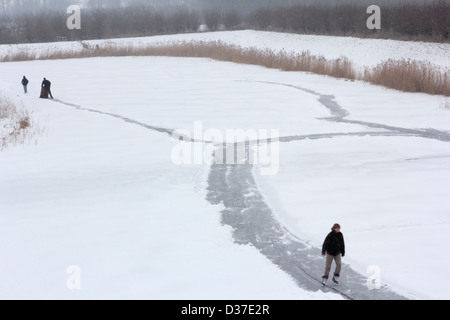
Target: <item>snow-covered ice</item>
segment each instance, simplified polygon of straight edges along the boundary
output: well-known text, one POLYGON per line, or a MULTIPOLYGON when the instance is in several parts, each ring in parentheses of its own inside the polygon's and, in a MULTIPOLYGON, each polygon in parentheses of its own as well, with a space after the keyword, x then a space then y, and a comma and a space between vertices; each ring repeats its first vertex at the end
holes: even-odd
MULTIPOLYGON (((305 291, 253 247, 233 244, 232 230, 220 223, 221 205, 213 206, 206 200, 209 165, 174 165, 170 153, 177 142, 165 135, 109 115, 114 114, 156 127, 193 130, 194 121, 202 121, 205 129, 279 129, 282 136, 340 133, 369 133, 375 130, 362 125, 323 120, 331 115, 313 94, 295 88, 306 88, 324 95, 334 95, 336 101, 349 112, 348 119, 370 122, 411 129, 434 129, 449 133, 450 111, 440 108, 443 97, 398 92, 364 84, 301 73, 289 73, 257 67, 199 59, 125 57, 7 63, 0 64, 0 93, 24 104, 46 131, 36 143, 10 148, 0 153, 0 232, 3 245, 0 249, 0 298, 64 298, 229 299, 335 299, 341 296, 329 293, 305 291), (43 76, 51 79, 54 97, 65 103, 37 99, 43 76), (81 290, 69 290, 67 268, 74 265, 81 269, 81 290), (24 74, 30 79, 29 94, 25 97, 19 82, 24 74), (96 110, 102 113, 79 110, 75 106, 96 110)), ((334 222, 341 223, 348 247, 344 261, 364 275, 371 265, 380 267, 383 283, 410 298, 449 299, 448 280, 442 275, 448 260, 445 254, 449 236, 446 230, 449 221, 450 142, 410 136, 368 136, 337 136, 319 140, 307 139, 280 144, 280 170, 276 176, 261 176, 254 170, 258 186, 277 218, 296 236, 318 247, 334 222)))
MULTIPOLYGON (((108 116, 77 110, 56 102, 38 99, 40 78, 44 73, 52 82, 54 96, 61 100, 104 111, 118 113, 145 123, 183 128, 192 125, 191 119, 200 119, 208 109, 213 120, 222 121, 222 129, 228 121, 217 111, 232 103, 219 103, 218 90, 203 98, 200 93, 216 87, 211 81, 209 70, 215 63, 200 60, 156 58, 150 59, 120 59, 35 62, 2 64, 1 94, 10 96, 32 110, 47 132, 39 140, 37 146, 28 145, 10 148, 0 154, 0 231, 3 245, 0 250, 1 298, 59 298, 232 299, 336 299, 338 295, 303 291, 284 273, 252 247, 235 245, 229 229, 220 224, 220 206, 211 206, 206 199, 207 164, 194 166, 177 166, 171 162, 171 150, 177 144, 167 136, 108 116), (31 80, 29 94, 25 97, 10 81, 19 70, 31 80), (71 276, 65 272, 72 265, 81 269, 81 290, 69 290, 65 284, 71 276), (183 103, 181 87, 192 94, 190 104, 183 103), (203 73, 199 78, 201 83, 191 83, 189 77, 194 71, 203 73), (199 109, 192 116, 191 105, 197 105, 199 109), (172 76, 181 80, 171 84, 172 76)), ((222 70, 216 79, 229 74, 223 81, 224 91, 229 91, 242 85, 232 79, 239 74, 240 67, 234 65, 231 74, 227 65, 217 66, 222 70)))

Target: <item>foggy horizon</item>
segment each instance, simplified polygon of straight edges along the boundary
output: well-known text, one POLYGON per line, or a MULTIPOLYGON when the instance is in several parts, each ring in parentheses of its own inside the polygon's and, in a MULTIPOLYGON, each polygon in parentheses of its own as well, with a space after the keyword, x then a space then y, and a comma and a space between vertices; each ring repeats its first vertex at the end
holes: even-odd
POLYGON ((225 10, 236 10, 242 13, 247 13, 262 8, 268 8, 288 6, 303 4, 309 5, 332 6, 347 4, 366 5, 376 4, 381 6, 386 5, 401 5, 406 3, 411 4, 417 3, 429 4, 440 1, 449 1, 447 0, 414 0, 410 1, 400 0, 310 0, 80 0, 76 1, 70 0, 0 0, 0 14, 13 14, 26 12, 49 11, 63 10, 72 5, 78 5, 82 7, 91 9, 127 7, 139 6, 150 7, 157 9, 165 9, 176 8, 182 6, 193 10, 197 9, 202 10, 210 8, 225 10))

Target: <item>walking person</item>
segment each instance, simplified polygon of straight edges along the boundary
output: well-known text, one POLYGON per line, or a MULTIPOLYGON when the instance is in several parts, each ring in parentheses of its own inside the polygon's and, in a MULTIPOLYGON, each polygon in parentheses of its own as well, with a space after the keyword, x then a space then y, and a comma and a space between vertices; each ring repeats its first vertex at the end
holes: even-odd
POLYGON ((340 224, 334 224, 331 232, 327 236, 323 244, 322 251, 322 256, 326 256, 326 263, 325 272, 322 278, 323 285, 325 285, 329 277, 333 260, 336 264, 336 267, 332 281, 338 285, 342 265, 341 260, 345 255, 345 244, 343 235, 340 231, 340 224))
POLYGON ((41 86, 41 94, 40 98, 42 98, 46 99, 50 96, 53 100, 53 97, 51 91, 51 82, 45 78, 44 79, 41 86))
POLYGON ((26 95, 27 93, 27 87, 29 83, 29 81, 24 75, 23 78, 21 82, 23 86, 24 92, 26 95))

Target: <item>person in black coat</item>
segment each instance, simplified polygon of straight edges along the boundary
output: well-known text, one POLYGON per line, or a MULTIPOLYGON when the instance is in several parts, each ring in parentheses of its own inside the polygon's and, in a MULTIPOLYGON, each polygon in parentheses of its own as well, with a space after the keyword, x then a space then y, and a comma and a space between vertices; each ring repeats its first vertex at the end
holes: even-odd
POLYGON ((47 98, 49 95, 53 100, 53 97, 51 91, 51 82, 45 78, 44 79, 42 83, 42 89, 41 98, 47 98))
POLYGON ((341 268, 341 258, 345 256, 345 244, 343 235, 340 231, 340 224, 335 224, 332 228, 332 230, 327 236, 323 244, 322 249, 322 255, 326 257, 326 265, 325 272, 323 278, 323 282, 325 283, 329 277, 330 272, 333 260, 334 260, 336 264, 336 268, 334 274, 333 281, 337 284, 339 279, 341 268))
POLYGON ((25 94, 27 93, 27 87, 29 83, 29 81, 24 75, 23 78, 21 82, 23 86, 25 94))

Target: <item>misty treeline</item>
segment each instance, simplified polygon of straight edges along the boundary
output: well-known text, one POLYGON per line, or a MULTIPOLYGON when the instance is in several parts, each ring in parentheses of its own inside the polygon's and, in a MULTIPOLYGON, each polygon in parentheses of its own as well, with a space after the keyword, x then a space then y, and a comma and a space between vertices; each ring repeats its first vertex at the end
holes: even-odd
POLYGON ((367 36, 402 39, 417 39, 429 41, 449 41, 450 0, 414 0, 410 1, 374 0, 195 0, 80 0, 81 14, 81 30, 69 30, 66 23, 69 15, 65 10, 77 1, 69 0, 0 0, 0 43, 6 44, 13 43, 48 42, 59 39, 78 40, 180 33, 208 30, 214 31, 221 30, 254 29, 313 34, 367 36), (377 31, 369 30, 366 25, 368 17, 366 10, 369 4, 379 4, 382 12, 382 30, 377 31))
MULTIPOLYGON (((367 28, 367 20, 369 16, 364 14, 367 7, 357 3, 342 3, 334 6, 316 5, 297 5, 289 7, 263 8, 249 15, 246 20, 253 28, 264 30, 270 30, 333 35, 372 36, 399 39, 415 39, 433 41, 448 41, 450 29, 450 0, 437 0, 432 2, 425 3, 410 1, 393 1, 380 6, 381 10, 381 21, 382 29, 374 31, 367 28)), ((372 1, 374 5, 378 1, 372 1)))

